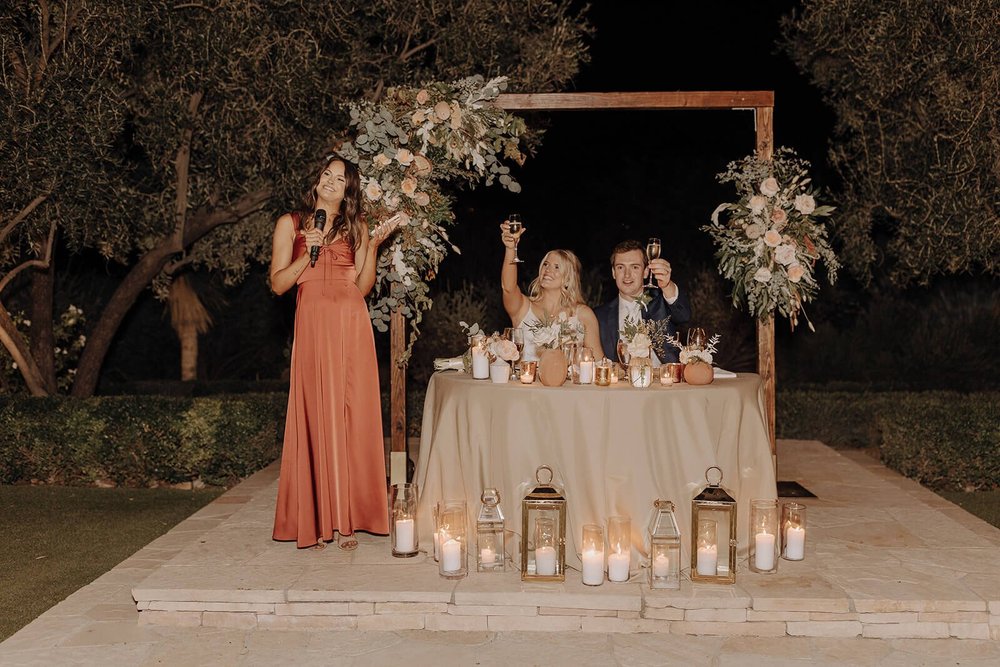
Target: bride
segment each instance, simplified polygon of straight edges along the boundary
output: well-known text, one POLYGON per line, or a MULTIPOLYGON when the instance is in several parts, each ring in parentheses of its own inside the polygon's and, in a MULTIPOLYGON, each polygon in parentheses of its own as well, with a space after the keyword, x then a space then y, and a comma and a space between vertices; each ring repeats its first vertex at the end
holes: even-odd
POLYGON ((529 286, 529 295, 525 295, 519 288, 517 280, 517 263, 513 262, 516 242, 523 233, 523 228, 515 234, 510 232, 508 222, 504 221, 500 226, 505 253, 501 273, 501 282, 504 307, 513 325, 523 331, 524 343, 522 358, 527 361, 538 360, 537 346, 551 340, 551 330, 570 334, 571 339, 591 349, 597 360, 605 356, 601 346, 597 319, 592 309, 583 302, 581 296, 579 259, 571 251, 559 249, 549 251, 542 259, 537 276, 529 286))

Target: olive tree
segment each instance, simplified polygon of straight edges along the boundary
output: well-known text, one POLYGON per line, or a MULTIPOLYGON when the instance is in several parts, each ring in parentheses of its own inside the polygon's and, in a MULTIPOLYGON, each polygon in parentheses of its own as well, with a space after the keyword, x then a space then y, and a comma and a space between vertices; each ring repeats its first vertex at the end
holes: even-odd
POLYGON ((933 276, 980 272, 995 275, 1000 267, 1000 218, 997 195, 1000 190, 1000 106, 997 94, 1000 89, 1000 5, 994 0, 888 0, 878 3, 813 0, 783 22, 783 48, 820 89, 838 118, 829 156, 844 181, 838 229, 847 265, 864 279, 871 279, 873 266, 882 262, 895 285, 926 284, 933 276))

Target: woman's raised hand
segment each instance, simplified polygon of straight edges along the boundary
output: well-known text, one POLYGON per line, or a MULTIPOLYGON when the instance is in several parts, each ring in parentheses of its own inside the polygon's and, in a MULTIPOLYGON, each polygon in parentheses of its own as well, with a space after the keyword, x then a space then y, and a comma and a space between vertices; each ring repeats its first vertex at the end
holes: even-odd
POLYGON ((371 235, 371 244, 376 248, 380 246, 400 225, 408 222, 408 217, 404 212, 399 212, 381 223, 372 230, 371 235))
POLYGON ((509 222, 506 220, 500 224, 501 232, 501 239, 503 244, 506 248, 513 249, 515 248, 518 240, 525 230, 523 226, 519 232, 515 233, 510 232, 510 227, 509 222))

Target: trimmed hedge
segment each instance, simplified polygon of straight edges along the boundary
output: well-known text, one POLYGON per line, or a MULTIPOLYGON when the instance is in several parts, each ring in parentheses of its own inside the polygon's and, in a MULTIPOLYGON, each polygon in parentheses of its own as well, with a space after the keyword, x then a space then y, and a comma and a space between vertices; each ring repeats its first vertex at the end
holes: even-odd
POLYGON ((280 455, 287 395, 276 393, 201 398, 149 396, 114 396, 89 399, 8 397, 0 401, 0 484, 29 481, 74 485, 107 484, 141 486, 176 483, 197 479, 212 485, 227 485, 262 468, 280 455))
POLYGON ((883 463, 904 475, 936 490, 988 490, 1000 488, 1000 392, 986 392, 970 394, 955 392, 903 392, 784 390, 777 394, 777 437, 783 438, 819 440, 834 446, 878 446, 883 463))

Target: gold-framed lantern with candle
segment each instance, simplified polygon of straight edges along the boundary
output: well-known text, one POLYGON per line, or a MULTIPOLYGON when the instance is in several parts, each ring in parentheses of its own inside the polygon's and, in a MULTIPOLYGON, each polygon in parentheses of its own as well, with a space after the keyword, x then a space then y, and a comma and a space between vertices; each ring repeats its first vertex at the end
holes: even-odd
POLYGON ((537 468, 535 476, 537 484, 531 488, 522 500, 522 525, 520 547, 521 581, 565 581, 565 538, 567 502, 560 488, 553 483, 553 471, 548 465, 542 465, 537 468))
POLYGON ((681 536, 674 512, 674 504, 670 501, 657 499, 654 503, 654 509, 648 529, 650 567, 649 572, 649 584, 651 589, 680 589, 680 546, 681 536))
POLYGON ((500 505, 500 494, 496 488, 486 488, 481 495, 481 504, 476 524, 477 550, 477 572, 503 572, 505 568, 506 557, 505 553, 505 521, 500 505))
POLYGON ((734 584, 736 579, 737 521, 737 502, 721 485, 723 473, 719 467, 713 466, 706 470, 706 486, 692 501, 691 513, 692 521, 691 565, 690 576, 692 582, 734 584))

